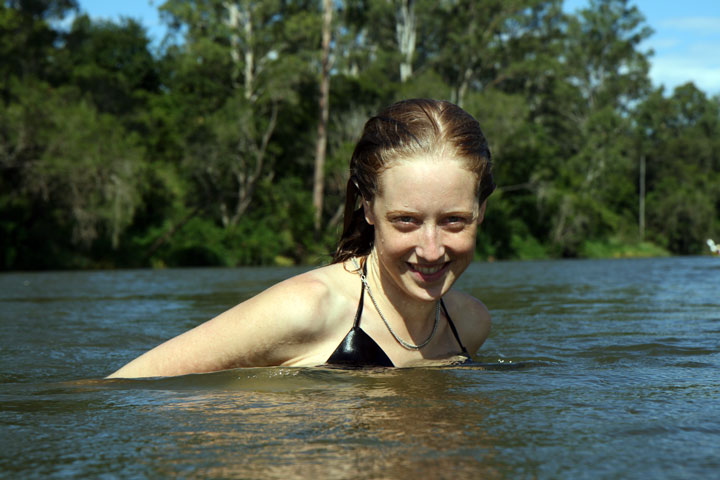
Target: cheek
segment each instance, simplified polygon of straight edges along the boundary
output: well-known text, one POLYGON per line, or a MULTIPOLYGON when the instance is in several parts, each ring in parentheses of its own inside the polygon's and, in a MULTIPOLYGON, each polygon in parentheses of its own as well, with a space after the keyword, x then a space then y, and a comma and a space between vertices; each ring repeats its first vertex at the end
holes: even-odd
MULTIPOLYGON (((400 233, 391 229, 385 230, 376 225, 375 232, 375 245, 377 252, 386 257, 398 257, 406 255, 412 252, 421 243, 420 232, 400 233)), ((445 233, 440 240, 446 249, 454 253, 458 256, 466 256, 473 257, 475 249, 477 229, 469 229, 463 232, 445 233)))
POLYGON ((474 254, 476 243, 477 229, 470 229, 466 231, 451 235, 446 242, 446 247, 447 247, 460 254, 466 253, 467 254, 474 254))
POLYGON ((384 228, 380 225, 375 225, 375 246, 379 252, 389 255, 401 255, 414 248, 417 242, 413 233, 404 233, 398 232, 390 228, 384 228))

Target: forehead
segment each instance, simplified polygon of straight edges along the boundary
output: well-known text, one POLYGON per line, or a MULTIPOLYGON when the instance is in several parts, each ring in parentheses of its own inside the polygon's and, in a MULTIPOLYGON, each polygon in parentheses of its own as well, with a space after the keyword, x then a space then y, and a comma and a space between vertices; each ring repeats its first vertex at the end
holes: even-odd
POLYGON ((477 178, 476 174, 467 169, 462 161, 451 158, 421 157, 408 160, 401 160, 394 163, 380 174, 379 181, 379 189, 376 200, 393 209, 403 208, 408 209, 433 207, 472 209, 477 202, 477 178))

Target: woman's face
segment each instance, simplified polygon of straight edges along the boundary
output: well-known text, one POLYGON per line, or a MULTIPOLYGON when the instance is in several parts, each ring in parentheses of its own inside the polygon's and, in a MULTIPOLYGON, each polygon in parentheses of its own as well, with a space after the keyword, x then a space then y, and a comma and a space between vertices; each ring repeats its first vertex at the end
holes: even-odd
POLYGON ((485 205, 478 206, 476 192, 477 180, 475 174, 466 169, 459 160, 433 157, 422 157, 397 162, 380 175, 378 193, 369 204, 365 204, 366 220, 375 227, 374 251, 377 255, 380 277, 386 290, 390 288, 413 298, 429 301, 435 301, 445 294, 472 261, 475 245, 477 229, 483 218, 485 205))

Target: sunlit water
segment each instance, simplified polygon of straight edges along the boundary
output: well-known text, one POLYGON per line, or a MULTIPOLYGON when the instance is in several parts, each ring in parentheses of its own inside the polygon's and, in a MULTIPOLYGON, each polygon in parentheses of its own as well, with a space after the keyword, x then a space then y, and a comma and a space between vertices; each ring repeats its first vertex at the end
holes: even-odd
POLYGON ((209 318, 300 269, 210 269, 0 274, 0 476, 6 478, 339 478, 567 478, 716 478, 720 471, 720 259, 709 257, 589 261, 504 262, 472 265, 457 286, 484 300, 493 314, 493 331, 476 360, 480 365, 450 368, 386 369, 361 371, 279 368, 247 369, 166 379, 108 381, 101 378, 150 347, 209 318))

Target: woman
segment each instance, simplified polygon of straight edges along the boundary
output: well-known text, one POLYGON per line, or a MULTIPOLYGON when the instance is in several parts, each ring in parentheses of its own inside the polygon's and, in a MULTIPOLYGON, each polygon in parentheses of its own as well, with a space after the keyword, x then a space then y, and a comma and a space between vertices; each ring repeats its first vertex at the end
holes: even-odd
POLYGON ((396 103, 369 120, 352 156, 346 198, 344 230, 332 264, 285 280, 209 321, 170 340, 130 362, 109 377, 168 376, 254 366, 315 366, 327 364, 349 366, 408 366, 445 364, 465 360, 477 351, 490 333, 490 315, 481 301, 450 288, 472 261, 477 230, 484 217, 487 198, 494 189, 488 145, 476 120, 460 108, 448 102, 416 99, 396 103))

